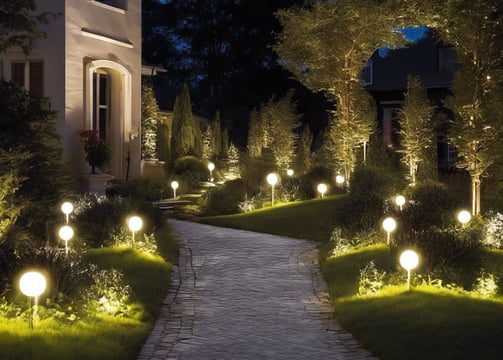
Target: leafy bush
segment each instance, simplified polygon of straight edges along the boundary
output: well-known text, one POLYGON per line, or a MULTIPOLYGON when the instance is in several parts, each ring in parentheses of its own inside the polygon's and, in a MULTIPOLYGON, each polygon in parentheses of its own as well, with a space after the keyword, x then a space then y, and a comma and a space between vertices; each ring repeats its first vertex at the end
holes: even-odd
POLYGON ((498 281, 498 277, 491 273, 489 273, 482 269, 480 272, 472 291, 484 297, 492 297, 496 295, 498 291, 498 287, 497 283, 498 281))
POLYGON ((137 199, 149 201, 154 201, 171 196, 171 189, 166 179, 156 179, 139 177, 141 178, 125 181, 120 180, 108 182, 106 192, 107 197, 119 196, 124 197, 131 197, 137 199))
POLYGON ((330 188, 334 189, 334 180, 332 170, 328 168, 318 166, 313 168, 306 173, 302 175, 298 178, 299 184, 296 185, 298 193, 293 195, 297 199, 303 200, 315 198, 318 196, 317 189, 317 185, 320 183, 326 183, 330 188))
POLYGON ((196 182, 208 180, 209 172, 205 164, 194 156, 186 156, 179 158, 175 161, 173 171, 177 175, 181 175, 187 178, 191 179, 196 182))
POLYGON ((241 179, 234 180, 225 182, 223 186, 214 187, 206 193, 201 209, 202 215, 208 216, 232 214, 240 212, 240 204, 244 201, 246 194, 246 187, 244 183, 241 179))
POLYGON ((486 228, 485 235, 483 239, 482 243, 486 246, 499 249, 503 248, 503 214, 498 212, 494 213, 489 213, 486 228))
POLYGON ((360 296, 367 295, 375 293, 381 289, 385 285, 384 280, 386 273, 384 270, 380 271, 376 268, 374 261, 370 261, 364 268, 360 270, 358 289, 358 293, 360 296))
POLYGON ((137 234, 141 237, 143 233, 150 233, 156 228, 161 226, 163 221, 162 214, 147 201, 131 198, 111 198, 99 197, 93 194, 85 194, 79 198, 75 206, 75 215, 74 219, 79 236, 88 246, 95 247, 99 247, 113 244, 112 234, 119 232, 121 227, 127 227, 126 222, 127 217, 133 214, 140 216, 143 220, 143 229, 137 234))

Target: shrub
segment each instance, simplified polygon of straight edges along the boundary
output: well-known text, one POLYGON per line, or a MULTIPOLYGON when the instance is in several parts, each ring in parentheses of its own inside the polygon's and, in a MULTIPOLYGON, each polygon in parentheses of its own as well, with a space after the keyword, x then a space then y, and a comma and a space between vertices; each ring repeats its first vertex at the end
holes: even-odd
POLYGON ((168 185, 169 185, 166 179, 156 179, 140 177, 132 180, 126 181, 118 180, 107 183, 106 196, 111 197, 117 196, 134 198, 140 200, 153 201, 168 197, 171 195, 171 190, 168 185))
POLYGON ((208 216, 232 214, 240 212, 240 204, 244 201, 246 193, 246 187, 244 183, 241 179, 235 179, 237 180, 227 181, 224 185, 213 188, 206 193, 202 206, 201 211, 203 215, 208 216))
POLYGON ((381 289, 384 285, 384 278, 386 274, 385 270, 379 271, 376 267, 374 261, 370 261, 364 268, 360 270, 359 281, 359 285, 358 294, 361 296, 375 293, 381 289))
POLYGON ((204 181, 208 180, 209 173, 207 168, 203 162, 193 156, 186 156, 179 158, 175 161, 173 171, 177 175, 181 175, 185 177, 194 181, 195 181, 196 186, 199 181, 204 181))
POLYGON ((330 188, 334 189, 334 182, 332 170, 321 166, 318 166, 313 168, 306 173, 298 177, 298 184, 296 185, 298 193, 293 195, 297 199, 304 200, 309 199, 316 198, 318 194, 316 188, 319 183, 326 183, 330 188))
POLYGON ((489 213, 486 228, 485 235, 483 239, 482 243, 486 246, 499 249, 503 248, 503 214, 498 212, 494 213, 489 213))
POLYGON ((473 292, 474 292, 484 297, 492 297, 496 295, 498 291, 498 287, 497 283, 499 278, 493 274, 489 273, 484 270, 481 270, 473 287, 473 292))

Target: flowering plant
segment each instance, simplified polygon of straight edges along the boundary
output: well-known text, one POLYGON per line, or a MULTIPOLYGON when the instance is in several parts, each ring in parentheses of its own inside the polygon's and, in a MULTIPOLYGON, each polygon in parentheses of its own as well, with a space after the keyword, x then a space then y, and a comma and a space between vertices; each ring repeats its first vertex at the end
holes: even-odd
POLYGON ((100 138, 97 130, 86 130, 80 132, 80 136, 84 144, 84 150, 86 154, 85 160, 88 162, 91 167, 91 171, 93 174, 96 173, 96 168, 100 168, 104 166, 109 164, 112 156, 111 145, 104 140, 100 138))

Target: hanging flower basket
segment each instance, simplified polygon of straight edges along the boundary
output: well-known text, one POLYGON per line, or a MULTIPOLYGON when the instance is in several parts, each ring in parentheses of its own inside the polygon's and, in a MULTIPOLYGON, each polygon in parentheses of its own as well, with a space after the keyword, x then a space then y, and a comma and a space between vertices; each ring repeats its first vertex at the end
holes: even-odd
POLYGON ((99 169, 105 166, 110 164, 112 153, 110 144, 104 140, 99 138, 99 134, 97 130, 87 130, 79 132, 84 145, 84 150, 86 155, 85 159, 91 167, 91 173, 95 175, 97 167, 99 169))

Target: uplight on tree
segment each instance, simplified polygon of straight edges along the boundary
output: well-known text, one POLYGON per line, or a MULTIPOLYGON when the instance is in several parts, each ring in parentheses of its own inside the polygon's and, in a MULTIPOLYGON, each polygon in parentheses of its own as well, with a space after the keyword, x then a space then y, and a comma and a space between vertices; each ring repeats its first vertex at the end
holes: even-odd
POLYGON ((386 231, 387 235, 387 243, 389 246, 390 242, 390 233, 394 231, 396 228, 396 222, 393 218, 389 217, 388 217, 386 218, 385 218, 382 224, 384 230, 386 231))
POLYGON ((407 270, 408 274, 407 283, 407 287, 409 291, 410 289, 410 274, 411 270, 417 267, 419 260, 417 253, 412 250, 406 250, 401 254, 400 259, 400 263, 403 268, 407 270))
POLYGON ((395 202, 399 207, 401 211, 403 207, 404 203, 405 205, 405 201, 406 201, 404 196, 400 195, 399 195, 395 197, 395 202))
POLYGON ((69 214, 71 214, 73 212, 74 208, 72 203, 68 202, 64 202, 61 206, 61 210, 65 215, 66 222, 68 225, 69 221, 69 214))
POLYGON ((134 249, 135 236, 135 232, 139 231, 142 228, 143 224, 142 219, 138 216, 131 216, 128 220, 128 226, 130 230, 132 233, 132 246, 134 249))
POLYGON ((317 190, 320 194, 321 198, 323 199, 325 192, 326 194, 327 189, 327 185, 323 183, 320 183, 319 185, 318 183, 317 190))
POLYGON ((268 173, 267 180, 268 184, 271 185, 271 204, 274 205, 274 188, 278 181, 278 176, 274 173, 270 173, 269 175, 268 173))
POLYGON ((173 198, 176 199, 176 190, 178 189, 179 185, 179 184, 176 180, 171 182, 171 186, 173 190, 173 198))
POLYGON ((72 239, 74 235, 74 231, 72 227, 68 225, 63 225, 59 230, 58 234, 60 238, 64 241, 65 245, 65 255, 68 256, 68 241, 72 239))

